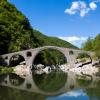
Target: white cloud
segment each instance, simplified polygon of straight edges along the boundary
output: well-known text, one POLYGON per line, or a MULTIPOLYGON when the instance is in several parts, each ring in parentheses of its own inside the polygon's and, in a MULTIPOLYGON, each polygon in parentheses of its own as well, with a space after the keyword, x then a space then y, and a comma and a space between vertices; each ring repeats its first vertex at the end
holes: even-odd
POLYGON ((87 37, 79 37, 75 36, 67 37, 63 37, 59 36, 58 38, 59 38, 66 41, 70 42, 70 43, 75 45, 79 47, 81 47, 81 45, 89 38, 87 37))
POLYGON ((69 42, 80 41, 84 41, 88 38, 86 37, 81 37, 73 36, 71 37, 59 37, 59 38, 69 42))
POLYGON ((66 13, 71 14, 75 14, 77 12, 75 10, 79 9, 79 3, 77 2, 72 2, 72 5, 70 9, 66 9, 65 12, 66 13))
POLYGON ((66 13, 70 14, 71 15, 75 14, 77 12, 70 9, 66 9, 65 12, 66 13))
POLYGON ((86 16, 87 13, 89 13, 89 11, 94 10, 96 10, 97 6, 97 4, 96 3, 100 1, 96 0, 94 1, 89 3, 87 7, 87 5, 86 2, 82 1, 76 1, 72 2, 71 7, 66 9, 65 12, 66 13, 72 15, 77 14, 75 13, 80 13, 78 14, 82 17, 86 16))
POLYGON ((91 10, 88 8, 86 9, 84 9, 80 10, 80 16, 82 17, 86 16, 86 14, 91 10))
POLYGON ((79 3, 77 2, 72 2, 71 10, 72 8, 72 10, 80 8, 79 7, 79 3))
POLYGON ((91 2, 89 5, 91 9, 92 10, 94 10, 98 7, 97 6, 95 2, 91 2))

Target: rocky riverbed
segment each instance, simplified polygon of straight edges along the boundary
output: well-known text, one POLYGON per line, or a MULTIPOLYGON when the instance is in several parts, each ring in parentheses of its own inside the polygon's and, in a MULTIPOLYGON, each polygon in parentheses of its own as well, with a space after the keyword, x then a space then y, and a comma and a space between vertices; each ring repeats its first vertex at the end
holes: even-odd
POLYGON ((91 62, 90 64, 86 64, 86 65, 80 67, 79 64, 75 64, 75 67, 71 68, 70 69, 70 65, 66 65, 66 64, 59 66, 61 69, 62 70, 64 71, 62 72, 68 72, 69 71, 75 73, 77 75, 91 75, 89 76, 97 75, 95 74, 99 72, 99 67, 93 66, 93 64, 91 62))
MULTIPOLYGON (((93 66, 93 64, 91 63, 89 64, 84 65, 82 66, 78 66, 81 64, 75 64, 75 67, 71 68, 73 67, 69 67, 71 66, 67 64, 59 65, 57 68, 60 69, 64 72, 66 73, 70 71, 71 72, 75 73, 77 75, 91 75, 89 76, 97 75, 95 74, 99 72, 99 67, 93 66)), ((19 65, 14 68, 14 73, 18 74, 19 75, 25 76, 27 74, 31 72, 31 68, 29 66, 23 65, 19 65)), ((43 74, 44 73, 48 74, 52 71, 52 67, 50 66, 43 66, 42 64, 38 64, 40 65, 37 65, 37 69, 34 70, 35 73, 39 74, 43 74)), ((56 67, 53 65, 53 69, 55 69, 56 67)))

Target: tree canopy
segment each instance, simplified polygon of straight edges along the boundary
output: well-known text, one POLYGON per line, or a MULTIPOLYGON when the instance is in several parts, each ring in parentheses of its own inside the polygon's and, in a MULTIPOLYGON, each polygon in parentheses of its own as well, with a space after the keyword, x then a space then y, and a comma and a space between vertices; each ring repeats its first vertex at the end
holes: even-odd
POLYGON ((100 58, 100 32, 94 39, 88 38, 88 40, 84 43, 83 48, 84 50, 93 51, 94 51, 97 57, 100 58))
POLYGON ((18 10, 17 10, 15 6, 11 4, 6 0, 0 0, 0 54, 9 53, 9 52, 13 52, 21 50, 25 50, 26 49, 38 47, 42 46, 51 45, 59 46, 73 48, 78 48, 69 43, 65 41, 58 39, 59 38, 49 37, 44 35, 40 32, 32 28, 27 18, 18 10))

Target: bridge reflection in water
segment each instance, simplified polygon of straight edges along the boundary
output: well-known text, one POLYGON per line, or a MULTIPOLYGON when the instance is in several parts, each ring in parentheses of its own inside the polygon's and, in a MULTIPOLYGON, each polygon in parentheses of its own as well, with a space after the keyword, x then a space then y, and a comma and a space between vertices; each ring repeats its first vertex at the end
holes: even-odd
POLYGON ((3 77, 1 81, 0 79, 0 85, 9 87, 17 89, 26 91, 31 92, 37 93, 39 94, 46 95, 50 96, 57 95, 70 91, 74 89, 85 87, 84 88, 94 87, 94 84, 92 84, 94 80, 94 78, 93 80, 91 76, 88 80, 84 80, 84 83, 81 79, 77 78, 77 77, 74 73, 68 72, 67 74, 63 73, 56 73, 58 72, 54 73, 54 72, 47 75, 46 74, 40 75, 35 75, 34 73, 30 72, 25 76, 19 77, 18 75, 14 74, 10 74, 3 77))

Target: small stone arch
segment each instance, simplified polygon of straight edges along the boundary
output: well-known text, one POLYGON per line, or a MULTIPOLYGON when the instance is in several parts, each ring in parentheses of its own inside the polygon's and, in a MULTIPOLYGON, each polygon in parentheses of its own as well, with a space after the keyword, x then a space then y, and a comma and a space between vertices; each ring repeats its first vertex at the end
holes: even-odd
POLYGON ((69 55, 74 55, 74 53, 71 49, 69 52, 69 55))
POLYGON ((9 65, 10 67, 14 67, 21 64, 26 65, 25 59, 22 55, 18 54, 15 54, 14 56, 13 54, 9 61, 9 65), (22 63, 23 62, 25 63, 22 63))
POLYGON ((8 58, 8 56, 7 56, 3 59, 7 60, 8 58))
POLYGON ((27 57, 31 57, 32 55, 33 54, 29 51, 26 53, 27 57))

